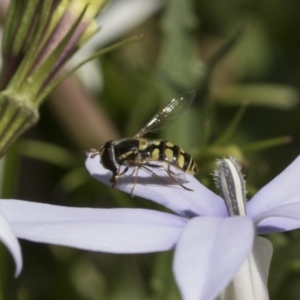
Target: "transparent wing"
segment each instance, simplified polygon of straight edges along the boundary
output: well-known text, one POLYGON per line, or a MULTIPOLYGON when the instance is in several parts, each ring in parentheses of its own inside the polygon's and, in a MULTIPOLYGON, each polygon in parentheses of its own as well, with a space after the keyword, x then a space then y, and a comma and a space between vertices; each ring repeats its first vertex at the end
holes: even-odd
POLYGON ((190 190, 190 189, 182 185, 187 182, 186 179, 185 172, 182 170, 171 164, 166 162, 150 161, 146 163, 138 160, 133 160, 132 159, 131 164, 136 166, 138 168, 143 170, 154 178, 155 178, 162 182, 166 184, 173 185, 179 185, 183 187, 188 190, 190 190))
POLYGON ((142 169, 154 178, 168 185, 179 185, 185 189, 188 190, 192 191, 193 190, 189 188, 184 185, 183 185, 186 181, 185 173, 181 170, 172 166, 168 165, 169 166, 163 165, 157 165, 155 168, 153 165, 149 164, 150 165, 142 165, 138 167, 142 169))
POLYGON ((194 90, 190 90, 181 94, 177 97, 172 99, 165 107, 153 116, 150 120, 133 138, 139 138, 149 132, 157 132, 161 130, 165 127, 171 122, 177 119, 190 105, 194 99, 196 94, 194 90))
POLYGON ((155 163, 149 162, 150 163, 143 166, 147 167, 145 166, 149 167, 158 174, 160 174, 161 177, 167 177, 173 182, 181 183, 185 183, 186 181, 186 179, 185 172, 182 170, 173 165, 163 162, 157 163, 158 164, 154 167, 153 165, 157 164, 155 163))

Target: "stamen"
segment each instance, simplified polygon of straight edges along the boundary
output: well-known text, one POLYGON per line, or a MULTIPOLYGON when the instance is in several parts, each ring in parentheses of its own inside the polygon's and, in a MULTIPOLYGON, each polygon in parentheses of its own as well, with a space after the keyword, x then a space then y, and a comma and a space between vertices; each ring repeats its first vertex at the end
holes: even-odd
POLYGON ((217 160, 218 169, 214 173, 215 178, 215 182, 217 186, 221 191, 221 195, 225 202, 229 216, 240 215, 246 215, 246 198, 245 181, 241 172, 241 167, 237 162, 235 158, 231 157, 229 159, 225 159, 217 160))

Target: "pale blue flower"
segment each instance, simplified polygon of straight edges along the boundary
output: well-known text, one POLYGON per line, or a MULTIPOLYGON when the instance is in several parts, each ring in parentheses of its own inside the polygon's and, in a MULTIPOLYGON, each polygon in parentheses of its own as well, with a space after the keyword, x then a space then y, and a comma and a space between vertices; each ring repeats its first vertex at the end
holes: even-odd
POLYGON ((20 274, 22 267, 23 263, 22 258, 20 245, 17 239, 8 223, 2 214, 0 212, 0 240, 8 249, 12 255, 15 262, 16 267, 15 270, 15 277, 16 277, 20 274))
MULTIPOLYGON (((299 176, 300 158, 297 158, 289 167, 256 194, 247 205, 248 216, 228 217, 223 200, 203 186, 193 177, 187 175, 187 186, 195 191, 188 191, 178 186, 165 185, 141 171, 139 172, 138 181, 133 194, 152 200, 173 210, 176 214, 144 209, 129 209, 125 208, 113 209, 78 208, 66 207, 15 200, 0 200, 0 211, 10 229, 7 234, 0 225, 0 238, 15 257, 8 241, 11 237, 17 243, 15 237, 33 241, 69 246, 88 250, 115 253, 142 253, 164 251, 174 249, 173 272, 184 300, 214 299, 232 282, 221 299, 241 299, 239 292, 234 286, 248 285, 249 271, 254 272, 255 276, 250 277, 252 289, 243 299, 268 299, 266 284, 270 259, 272 251, 270 242, 263 238, 257 237, 255 233, 273 233, 300 228, 300 197, 299 176), (228 298, 231 292, 234 296, 228 298)), ((87 158, 86 165, 89 171, 94 177, 108 184, 111 174, 100 165, 98 159, 87 158)), ((134 177, 125 174, 115 187, 130 193, 134 177)))
MULTIPOLYGON (((182 231, 178 240, 174 240, 175 250, 173 269, 174 275, 184 299, 189 300, 198 299, 215 299, 229 283, 233 279, 232 283, 223 295, 223 299, 254 299, 268 299, 267 282, 269 265, 272 253, 272 247, 269 241, 255 235, 260 234, 281 232, 300 228, 300 194, 299 177, 300 156, 291 165, 272 181, 260 190, 247 204, 247 216, 241 216, 229 217, 223 200, 200 183, 193 176, 187 175, 187 187, 193 189, 193 192, 188 191, 177 185, 166 185, 141 170, 138 175, 138 182, 134 189, 134 195, 151 200, 168 208, 183 218, 187 222, 182 224, 182 231), (239 281, 243 283, 239 285, 239 281)), ((87 158, 86 167, 94 178, 106 184, 110 184, 111 173, 103 168, 96 159, 87 158)), ((115 187, 126 192, 131 193, 133 178, 129 172, 120 178, 115 187)))

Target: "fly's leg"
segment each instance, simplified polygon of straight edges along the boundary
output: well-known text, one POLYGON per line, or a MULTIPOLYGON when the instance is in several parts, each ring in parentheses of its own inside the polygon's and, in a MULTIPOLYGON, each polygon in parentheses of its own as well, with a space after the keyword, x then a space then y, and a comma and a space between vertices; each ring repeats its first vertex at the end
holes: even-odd
POLYGON ((152 168, 155 168, 160 169, 160 168, 164 169, 163 166, 164 165, 156 164, 147 163, 146 165, 152 168))
POLYGON ((92 158, 92 159, 96 157, 96 156, 100 154, 100 150, 98 149, 93 148, 91 149, 90 150, 90 154, 91 152, 90 158, 92 158))
POLYGON ((134 171, 135 171, 136 174, 135 175, 133 187, 132 187, 130 195, 131 195, 132 198, 134 196, 133 193, 135 187, 137 183, 137 180, 139 167, 136 167, 134 171))
POLYGON ((110 182, 112 182, 112 186, 111 186, 113 189, 117 181, 117 174, 116 176, 115 174, 111 177, 110 182))
POLYGON ((123 171, 117 174, 116 177, 117 179, 127 172, 128 171, 128 167, 126 167, 123 171))
POLYGON ((128 167, 126 167, 122 172, 115 174, 114 173, 110 180, 110 182, 114 183, 112 184, 112 188, 114 187, 119 177, 126 173, 128 171, 128 167))
POLYGON ((192 189, 188 188, 181 183, 174 175, 175 173, 170 169, 170 165, 169 164, 166 170, 167 173, 170 178, 177 183, 183 188, 190 191, 194 191, 192 189))
POLYGON ((129 175, 132 176, 133 176, 134 172, 136 171, 134 167, 133 170, 131 174, 129 175))

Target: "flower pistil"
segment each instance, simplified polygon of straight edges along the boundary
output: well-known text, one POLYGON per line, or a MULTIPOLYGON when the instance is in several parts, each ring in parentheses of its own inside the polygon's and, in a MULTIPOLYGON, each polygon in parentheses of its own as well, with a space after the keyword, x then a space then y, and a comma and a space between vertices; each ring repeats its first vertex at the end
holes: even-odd
POLYGON ((233 216, 237 215, 244 216, 246 215, 246 196, 245 181, 241 172, 241 167, 233 157, 228 158, 230 159, 225 159, 217 160, 218 169, 214 173, 216 185, 220 189, 222 197, 226 204, 227 209, 229 216, 233 216))

